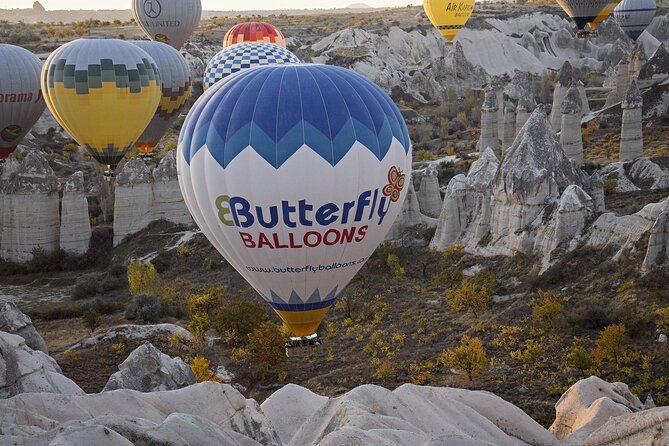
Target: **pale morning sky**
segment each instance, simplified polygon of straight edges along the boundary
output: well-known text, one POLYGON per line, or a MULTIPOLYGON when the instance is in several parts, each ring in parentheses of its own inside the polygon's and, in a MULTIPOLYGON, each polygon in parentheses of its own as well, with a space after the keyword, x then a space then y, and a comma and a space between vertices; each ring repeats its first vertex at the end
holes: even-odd
MULTIPOLYGON (((342 1, 332 0, 246 0, 242 2, 215 0, 202 0, 204 10, 230 10, 279 9, 291 8, 295 9, 304 8, 323 8, 344 7, 353 3, 364 3, 372 7, 395 6, 402 6, 412 2, 408 0, 346 0, 342 1)), ((93 1, 71 0, 40 0, 42 4, 47 10, 60 9, 130 9, 130 1, 118 0, 97 0, 93 1)), ((0 0, 0 9, 31 8, 34 0, 0 0)))

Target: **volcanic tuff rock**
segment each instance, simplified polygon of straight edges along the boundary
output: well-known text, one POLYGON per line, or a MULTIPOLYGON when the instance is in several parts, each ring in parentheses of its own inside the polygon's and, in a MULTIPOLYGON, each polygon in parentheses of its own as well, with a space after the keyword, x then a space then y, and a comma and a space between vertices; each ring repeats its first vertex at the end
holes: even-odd
POLYGON ((582 445, 584 440, 596 429, 603 425, 611 417, 616 417, 636 411, 643 410, 643 405, 637 396, 631 393, 627 385, 623 383, 608 383, 599 378, 593 376, 579 381, 564 394, 556 404, 556 418, 549 430, 555 434, 558 439, 563 440, 565 445, 582 445))
POLYGON ((516 136, 518 135, 531 115, 534 111, 536 107, 536 102, 533 95, 529 95, 520 98, 516 109, 516 136))
POLYGON ((655 51, 647 61, 641 67, 638 73, 637 80, 640 89, 644 89, 654 84, 661 82, 669 77, 669 53, 664 45, 659 45, 655 51))
POLYGON ((180 389, 196 383, 197 381, 190 367, 180 358, 172 358, 162 353, 149 342, 145 343, 133 351, 123 363, 119 365, 119 372, 113 373, 102 391, 108 391, 122 389, 136 390, 142 392, 153 392, 180 389))
POLYGON ((504 111, 502 141, 502 148, 504 152, 512 145, 516 135, 516 107, 514 103, 510 100, 505 103, 504 111))
POLYGON ((44 340, 37 331, 29 317, 20 311, 16 304, 12 302, 8 302, 0 305, 0 331, 20 336, 24 339, 27 346, 34 350, 38 350, 48 354, 47 346, 44 340))
POLYGON ((83 254, 88 252, 91 235, 91 227, 89 215, 88 201, 84 192, 84 179, 83 172, 79 171, 70 176, 63 189, 63 197, 61 203, 60 248, 65 251, 77 254, 83 254))
POLYGON ((330 398, 318 395, 307 389, 294 384, 288 384, 275 392, 260 405, 265 415, 275 428, 282 442, 287 445, 306 420, 317 412, 330 398))
POLYGON ((442 203, 442 199, 436 166, 430 164, 426 169, 421 179, 420 186, 417 196, 421 212, 426 215, 434 218, 438 217, 441 211, 442 203))
POLYGON ((664 208, 653 225, 650 231, 650 235, 647 252, 644 260, 642 270, 649 271, 656 267, 664 265, 669 265, 669 199, 667 199, 664 208))
POLYGON ((212 382, 206 382, 178 390, 152 393, 143 393, 125 389, 97 394, 76 396, 40 394, 23 394, 8 400, 0 401, 0 413, 5 414, 0 420, 0 444, 4 444, 7 437, 21 445, 44 446, 56 444, 69 446, 68 439, 60 439, 55 443, 49 443, 55 438, 83 430, 79 437, 82 445, 97 445, 94 439, 100 436, 94 432, 103 428, 107 430, 109 435, 118 438, 114 433, 131 440, 135 444, 158 444, 168 446, 196 445, 201 446, 282 446, 278 436, 254 400, 247 400, 233 387, 212 382))
POLYGON ((499 145, 499 136, 498 115, 499 107, 496 90, 491 86, 488 86, 485 90, 485 95, 481 110, 481 135, 478 144, 479 151, 482 153, 488 148, 492 148, 495 153, 498 149, 499 145))
POLYGON ((625 192, 639 190, 653 190, 669 188, 669 169, 666 168, 655 162, 653 158, 643 157, 632 161, 613 163, 603 167, 601 170, 601 174, 604 179, 611 179, 616 181, 616 192, 625 192))
POLYGON ((582 102, 578 87, 573 82, 566 94, 561 107, 561 121, 560 142, 566 156, 575 162, 580 167, 583 163, 583 145, 581 128, 582 102))
POLYGON ((192 223, 191 217, 182 196, 178 181, 175 154, 171 149, 160 162, 153 172, 153 195, 152 220, 158 220, 163 219, 173 223, 187 225, 192 223))
POLYGON ((60 226, 58 179, 42 154, 37 151, 29 151, 25 158, 18 167, 10 164, 10 170, 16 170, 9 174, 3 185, 3 203, 0 210, 3 215, 2 220, 0 251, 0 257, 10 261, 26 261, 32 258, 33 250, 37 248, 43 249, 48 252, 57 250, 59 246, 60 226))
POLYGON ((642 98, 636 82, 633 79, 628 89, 622 102, 622 120, 620 150, 620 161, 628 161, 637 159, 643 155, 642 112, 642 98))
MULTIPOLYGON (((72 395, 83 395, 83 391, 73 382, 61 374, 61 369, 55 361, 42 351, 34 350, 27 346, 23 337, 3 332, 0 332, 0 400, 25 393, 54 393, 72 395)), ((8 414, 0 406, 0 413, 8 414)), ((3 429, 0 425, 0 433, 3 429)))
POLYGON ((570 85, 574 82, 574 76, 571 64, 567 61, 562 66, 557 76, 553 93, 553 97, 552 108, 550 114, 550 122, 556 132, 560 132, 561 128, 561 108, 570 85))

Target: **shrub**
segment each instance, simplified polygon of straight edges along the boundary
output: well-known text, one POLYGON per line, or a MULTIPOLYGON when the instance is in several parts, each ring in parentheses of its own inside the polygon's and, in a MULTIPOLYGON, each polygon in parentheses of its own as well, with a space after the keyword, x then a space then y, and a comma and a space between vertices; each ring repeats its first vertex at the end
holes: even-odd
POLYGON ((487 363, 487 357, 480 338, 470 338, 464 335, 459 346, 454 349, 444 351, 440 356, 439 360, 444 366, 464 372, 470 381, 479 376, 485 371, 487 363))
POLYGON ((222 288, 211 288, 204 293, 196 295, 192 295, 188 298, 187 307, 188 313, 192 315, 199 313, 209 314, 211 309, 218 304, 222 296, 222 288))
POLYGON ((449 306, 455 311, 471 311, 475 318, 478 318, 478 314, 486 310, 489 306, 492 294, 492 290, 488 287, 476 284, 464 278, 457 289, 448 291, 449 301, 449 306))
POLYGON ((212 254, 210 255, 209 255, 205 258, 204 263, 205 268, 209 271, 215 270, 219 268, 222 262, 220 255, 216 254, 212 254))
POLYGON ((618 365, 627 351, 627 335, 625 325, 621 324, 616 325, 609 325, 601 332, 597 341, 597 347, 595 351, 596 356, 600 361, 605 360, 609 360, 618 365))
POLYGON ((145 294, 139 294, 133 298, 133 299, 126 309, 125 313, 125 317, 130 320, 134 320, 140 323, 156 323, 159 321, 161 314, 161 302, 155 295, 145 294))
POLYGON ((589 351, 577 342, 575 341, 572 349, 567 358, 567 361, 570 366, 578 370, 582 373, 586 373, 587 371, 593 367, 594 363, 592 355, 589 351))
POLYGON ((607 196, 612 194, 616 192, 617 190, 618 180, 615 178, 612 178, 604 180, 603 185, 604 194, 607 196))
POLYGON ((415 362, 410 364, 409 369, 409 374, 412 384, 418 385, 422 385, 428 382, 432 379, 435 366, 434 362, 430 361, 425 361, 421 363, 415 362))
POLYGON ((100 315, 92 309, 87 309, 82 316, 82 320, 86 326, 90 331, 92 335, 97 327, 101 326, 102 321, 100 315))
POLYGON ((557 295, 553 293, 539 290, 539 300, 533 305, 532 312, 532 318, 543 327, 552 330, 560 326, 563 320, 565 311, 563 306, 557 299, 557 295))
POLYGON ((656 326, 659 331, 664 334, 669 334, 669 306, 664 308, 657 311, 659 318, 656 322, 656 326))
POLYGON ((211 328, 211 322, 209 316, 205 313, 200 312, 193 315, 189 324, 189 330, 197 337, 201 339, 204 338, 205 333, 211 328))
POLYGON ((144 264, 140 262, 132 262, 129 267, 127 274, 130 294, 134 296, 141 294, 159 294, 161 289, 161 278, 151 262, 144 264))
POLYGON ((250 333, 251 333, 262 324, 269 320, 265 308, 252 302, 240 300, 234 300, 224 303, 215 313, 215 326, 219 334, 234 333, 237 341, 242 340, 247 340, 250 333))
POLYGON ((97 291, 98 280, 93 277, 87 277, 89 278, 82 279, 76 282, 72 295, 73 299, 84 299, 92 297, 96 295, 97 291))
POLYGON ((246 357, 260 372, 268 372, 275 369, 279 365, 286 360, 284 336, 280 326, 271 322, 265 322, 259 326, 248 335, 248 343, 245 349, 246 353, 246 357))
POLYGON ((197 382, 203 382, 210 381, 222 383, 223 381, 214 375, 210 368, 210 364, 209 360, 202 356, 196 356, 190 361, 188 363, 196 378, 197 382))

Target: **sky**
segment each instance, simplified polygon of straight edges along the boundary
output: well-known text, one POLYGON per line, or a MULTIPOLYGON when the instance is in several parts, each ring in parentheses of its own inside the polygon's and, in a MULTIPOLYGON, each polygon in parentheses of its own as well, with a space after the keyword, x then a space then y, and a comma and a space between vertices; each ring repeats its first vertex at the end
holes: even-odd
MULTIPOLYGON (((272 9, 333 8, 341 8, 353 3, 364 3, 372 7, 395 6, 403 6, 412 2, 408 0, 346 0, 342 1, 332 0, 246 0, 242 2, 215 0, 202 0, 204 10, 239 10, 272 9)), ((40 0, 42 4, 47 10, 60 9, 130 9, 130 0, 96 0, 92 1, 74 0, 40 0)), ((31 8, 34 0, 0 0, 0 9, 31 8)))

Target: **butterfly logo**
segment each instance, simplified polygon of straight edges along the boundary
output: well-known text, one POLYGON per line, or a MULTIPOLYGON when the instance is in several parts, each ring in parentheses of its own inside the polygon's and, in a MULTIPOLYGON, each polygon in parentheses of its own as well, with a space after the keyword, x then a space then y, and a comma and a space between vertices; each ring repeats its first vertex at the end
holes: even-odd
POLYGON ((389 170, 388 177, 389 184, 386 185, 383 190, 383 195, 389 197, 392 202, 396 202, 400 200, 401 193, 404 188, 406 180, 406 175, 400 170, 394 166, 389 170))

